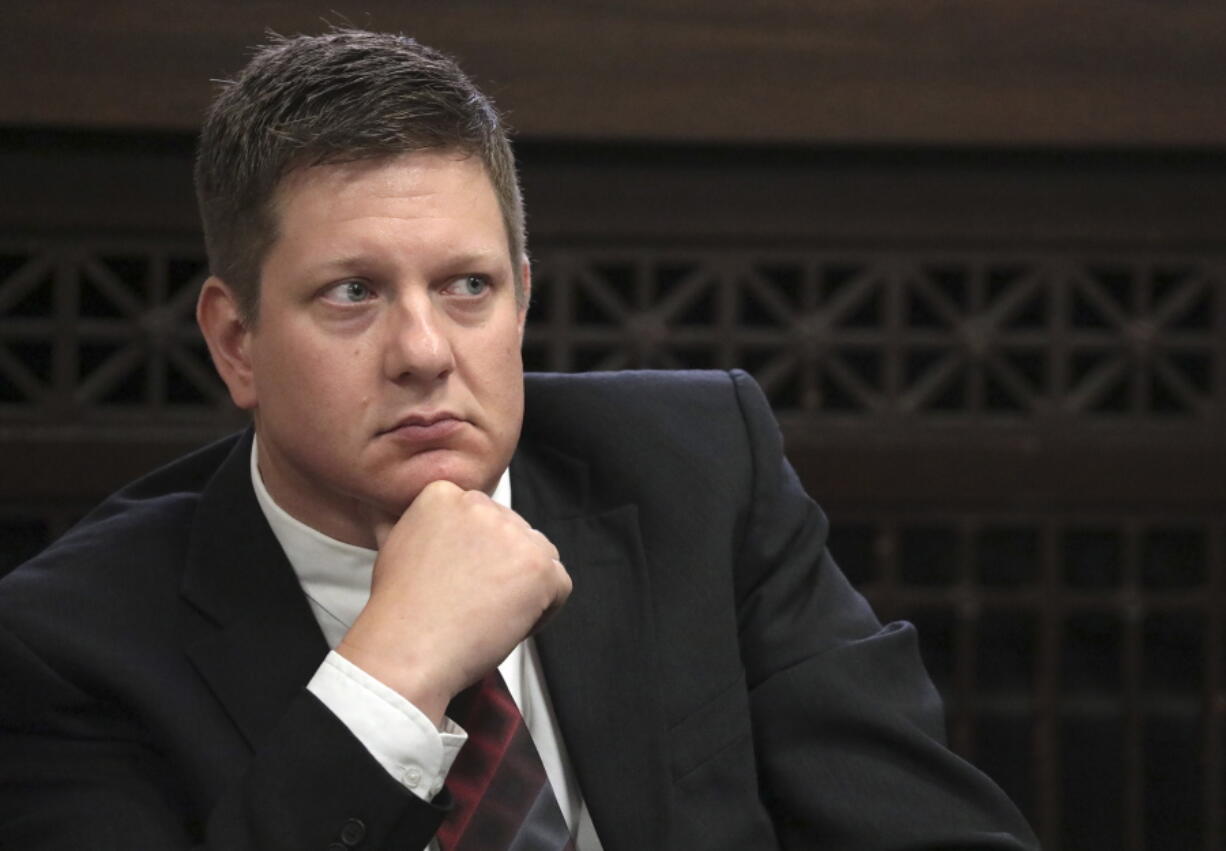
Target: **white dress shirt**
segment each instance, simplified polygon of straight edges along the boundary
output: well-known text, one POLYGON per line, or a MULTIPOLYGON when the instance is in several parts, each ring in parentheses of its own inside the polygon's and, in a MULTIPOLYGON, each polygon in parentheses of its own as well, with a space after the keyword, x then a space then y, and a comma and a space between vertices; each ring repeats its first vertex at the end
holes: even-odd
MULTIPOLYGON (((468 734, 446 717, 441 731, 411 702, 334 651, 367 602, 377 552, 333 539, 293 518, 272 500, 259 473, 257 443, 252 441, 251 478, 259 505, 293 568, 331 651, 307 687, 331 710, 391 775, 422 800, 431 800, 441 789, 445 778, 468 734)), ((498 667, 535 743, 565 819, 581 851, 600 851, 600 844, 577 785, 545 686, 534 642, 528 638, 514 649, 498 667)), ((492 498, 502 506, 511 507, 511 479, 507 470, 499 481, 492 498)))

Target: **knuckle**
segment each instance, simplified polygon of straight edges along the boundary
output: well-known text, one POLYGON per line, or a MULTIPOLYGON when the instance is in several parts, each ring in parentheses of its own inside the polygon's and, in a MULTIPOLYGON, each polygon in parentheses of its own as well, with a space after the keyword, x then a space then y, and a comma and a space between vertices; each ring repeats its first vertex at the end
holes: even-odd
POLYGON ((428 500, 436 500, 445 498, 458 489, 452 482, 442 479, 429 482, 419 493, 418 499, 424 497, 428 500))
POLYGON ((488 496, 480 491, 474 490, 461 490, 458 486, 452 485, 459 494, 460 500, 466 505, 474 507, 485 507, 494 505, 488 496))

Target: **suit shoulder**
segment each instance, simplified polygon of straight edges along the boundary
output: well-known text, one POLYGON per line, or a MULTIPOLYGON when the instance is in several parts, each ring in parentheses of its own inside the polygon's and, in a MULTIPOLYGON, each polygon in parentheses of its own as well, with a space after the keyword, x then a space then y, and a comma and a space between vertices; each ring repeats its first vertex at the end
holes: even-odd
POLYGON ((740 371, 694 370, 679 371, 659 370, 597 372, 575 374, 555 373, 529 373, 525 375, 525 397, 528 417, 542 414, 567 416, 567 411, 581 410, 585 412, 613 411, 628 416, 657 417, 662 409, 696 413, 724 408, 732 410, 737 385, 746 381, 752 384, 752 379, 740 371))
POLYGON ((112 494, 42 552, 17 567, 0 581, 0 609, 11 611, 52 595, 78 594, 101 603, 99 595, 110 596, 111 590, 121 590, 138 572, 147 573, 177 562, 186 545, 202 492, 223 461, 232 452, 242 436, 231 436, 185 455, 137 479, 112 494))
POLYGON ((569 375, 535 374, 526 376, 524 442, 533 446, 543 445, 586 461, 596 470, 651 469, 665 462, 672 472, 697 471, 704 482, 711 475, 714 461, 737 466, 748 457, 748 424, 753 420, 773 432, 775 423, 760 391, 749 376, 737 371, 637 371, 569 375))
POLYGON ((727 371, 707 370, 668 371, 664 370, 618 371, 573 374, 551 373, 529 373, 525 375, 525 435, 532 436, 563 431, 571 434, 589 429, 601 436, 616 431, 637 433, 642 436, 673 432, 681 436, 699 435, 708 440, 724 435, 731 440, 743 438, 746 423, 771 434, 777 430, 769 403, 755 380, 741 369, 727 371))

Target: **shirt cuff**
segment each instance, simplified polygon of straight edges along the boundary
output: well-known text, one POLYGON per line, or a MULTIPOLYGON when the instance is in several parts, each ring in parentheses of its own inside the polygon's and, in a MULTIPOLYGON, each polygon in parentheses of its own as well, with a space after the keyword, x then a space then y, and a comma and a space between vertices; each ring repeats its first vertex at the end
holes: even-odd
POLYGON ((429 801, 441 790, 444 780, 468 734, 446 717, 441 731, 410 701, 332 650, 306 686, 354 735, 391 776, 422 800, 429 801))

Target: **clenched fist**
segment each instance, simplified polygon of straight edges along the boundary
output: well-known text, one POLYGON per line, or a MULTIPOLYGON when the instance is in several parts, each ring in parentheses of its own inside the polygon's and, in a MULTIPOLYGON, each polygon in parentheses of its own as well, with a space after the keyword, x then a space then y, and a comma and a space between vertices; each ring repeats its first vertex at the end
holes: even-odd
POLYGON ((553 611, 563 604, 571 592, 571 581, 553 544, 519 515, 478 491, 465 491, 450 482, 436 481, 425 487, 380 543, 369 601, 336 651, 407 698, 438 725, 451 697, 495 667, 553 611))

